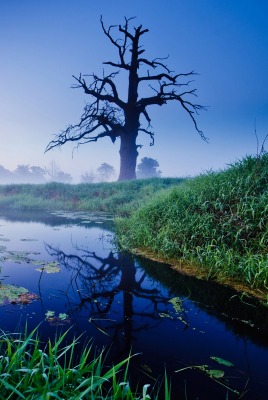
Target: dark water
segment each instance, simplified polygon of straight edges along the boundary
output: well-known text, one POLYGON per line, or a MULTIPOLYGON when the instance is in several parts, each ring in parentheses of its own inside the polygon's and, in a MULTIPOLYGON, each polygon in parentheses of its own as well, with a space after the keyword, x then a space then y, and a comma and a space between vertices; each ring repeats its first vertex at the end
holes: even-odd
POLYGON ((25 287, 39 298, 28 304, 0 304, 0 329, 11 332, 23 329, 26 322, 30 331, 39 324, 42 339, 53 338, 57 332, 69 329, 68 339, 83 334, 81 342, 94 338, 94 343, 99 349, 106 345, 109 350, 107 362, 120 360, 131 352, 138 355, 134 357, 131 367, 131 377, 134 383, 158 385, 166 370, 171 379, 174 399, 268 399, 268 310, 258 306, 245 297, 240 297, 230 290, 213 284, 178 275, 167 266, 119 252, 112 243, 112 220, 107 216, 79 213, 70 214, 24 213, 2 211, 0 215, 1 283, 25 287), (224 372, 224 377, 214 380, 202 369, 206 365, 206 371, 218 369, 224 372), (52 262, 52 271, 59 267, 60 272, 52 273, 36 270, 52 262), (221 365, 210 358, 215 356, 233 363, 234 367, 221 365), (53 312, 52 317, 48 317, 47 311, 53 312))

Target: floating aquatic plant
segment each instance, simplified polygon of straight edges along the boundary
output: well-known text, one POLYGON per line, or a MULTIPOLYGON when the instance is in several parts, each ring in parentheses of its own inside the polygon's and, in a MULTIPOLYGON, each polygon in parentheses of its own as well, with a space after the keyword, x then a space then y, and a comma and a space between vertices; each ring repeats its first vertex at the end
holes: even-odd
POLYGON ((34 293, 30 292, 26 292, 28 293, 21 294, 19 297, 19 301, 15 303, 25 304, 29 304, 34 300, 38 299, 40 297, 34 293))
POLYGON ((68 314, 64 313, 59 313, 59 315, 57 316, 55 315, 55 311, 51 310, 49 310, 45 313, 46 319, 46 321, 52 326, 59 326, 66 325, 72 322, 68 314))
POLYGON ((171 303, 173 307, 173 310, 165 313, 163 312, 159 313, 159 316, 162 318, 169 318, 175 320, 179 320, 183 323, 184 323, 188 328, 189 324, 187 320, 187 315, 186 315, 188 311, 183 307, 183 300, 179 297, 175 297, 171 299, 170 298, 169 303, 171 303))
POLYGON ((28 304, 37 299, 39 297, 35 294, 30 292, 25 288, 7 284, 0 284, 0 305, 7 304, 28 304))
POLYGON ((226 360, 219 357, 211 356, 210 358, 214 361, 218 363, 219 364, 229 367, 235 367, 234 364, 229 361, 226 360))
POLYGON ((195 365, 191 366, 188 366, 180 369, 174 372, 181 372, 185 370, 191 369, 202 372, 203 373, 210 378, 220 385, 225 387, 225 388, 238 395, 241 393, 237 390, 232 388, 229 383, 224 381, 223 379, 225 376, 225 372, 222 370, 215 369, 211 369, 208 365, 195 365))
POLYGON ((28 241, 26 242, 38 241, 38 239, 25 238, 21 238, 23 239, 20 239, 20 241, 28 241))
MULTIPOLYGON (((39 261, 37 265, 41 265, 41 267, 35 269, 40 272, 45 272, 49 274, 56 273, 60 272, 62 270, 56 266, 60 264, 57 262, 52 262, 48 263, 39 261)), ((32 263, 35 264, 36 266, 36 263, 32 263)))
POLYGON ((17 251, 5 251, 6 254, 3 261, 7 262, 24 263, 32 263, 33 261, 33 259, 29 256, 32 255, 37 255, 41 254, 37 252, 17 251))
POLYGON ((184 311, 183 306, 183 300, 179 297, 175 297, 169 300, 169 301, 173 306, 174 309, 176 313, 184 311))
POLYGON ((159 316, 162 318, 168 318, 173 319, 173 318, 170 314, 161 312, 160 314, 159 312, 159 316))
POLYGON ((59 318, 62 320, 64 320, 68 318, 68 314, 64 313, 59 313, 59 318))

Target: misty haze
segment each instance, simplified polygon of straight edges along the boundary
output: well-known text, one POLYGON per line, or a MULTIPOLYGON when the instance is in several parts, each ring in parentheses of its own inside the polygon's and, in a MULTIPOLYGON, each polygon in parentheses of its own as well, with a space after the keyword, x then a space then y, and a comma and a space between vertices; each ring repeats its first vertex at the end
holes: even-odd
POLYGON ((256 4, 249 0, 218 2, 172 1, 161 5, 150 0, 131 2, 48 1, 44 2, 14 0, 0 3, 1 63, 0 229, 0 399, 134 399, 266 400, 268 391, 268 285, 268 177, 267 128, 268 46, 267 3, 261 0, 256 4))

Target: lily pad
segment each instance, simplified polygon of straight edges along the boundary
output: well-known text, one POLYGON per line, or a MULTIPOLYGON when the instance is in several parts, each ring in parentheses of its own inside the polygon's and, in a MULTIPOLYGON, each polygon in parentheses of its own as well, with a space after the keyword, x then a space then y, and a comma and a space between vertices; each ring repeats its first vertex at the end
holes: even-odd
POLYGON ((235 367, 235 365, 229 361, 226 360, 218 357, 213 356, 209 357, 214 361, 218 363, 219 364, 229 367, 235 367))
POLYGON ((54 317, 55 315, 55 311, 49 310, 45 313, 46 318, 54 317))
POLYGON ((212 378, 217 378, 215 379, 223 378, 224 376, 224 371, 215 369, 211 369, 211 370, 204 371, 212 378))
POLYGON ((38 241, 38 239, 37 239, 23 238, 19 240, 21 241, 25 241, 29 242, 38 241))
POLYGON ((21 263, 25 262, 27 263, 31 263, 32 259, 28 256, 31 254, 36 254, 34 253, 22 251, 8 251, 5 256, 4 259, 5 262, 10 262, 21 263))
POLYGON ((59 319, 64 320, 68 318, 68 314, 64 313, 59 313, 59 319))
POLYGON ((46 317, 46 321, 52 326, 62 326, 71 323, 71 318, 65 313, 59 313, 59 317, 55 315, 55 311, 51 310, 48 310, 45 315, 46 317))
POLYGON ((13 285, 5 284, 0 284, 0 305, 7 304, 28 304, 32 302, 34 300, 38 298, 38 296, 33 293, 30 293, 27 288, 22 287, 18 287, 13 285))
POLYGON ((36 260, 32 261, 32 264, 36 266, 44 265, 47 263, 45 261, 39 260, 36 260))
POLYGON ((169 301, 173 306, 174 309, 176 313, 182 312, 184 311, 183 306, 183 302, 181 298, 179 297, 175 297, 169 300, 169 301))
POLYGON ((60 264, 57 262, 53 262, 46 264, 41 266, 40 268, 36 268, 37 271, 41 272, 45 272, 49 274, 56 273, 60 272, 62 270, 56 266, 60 264))
MULTIPOLYGON (((19 297, 19 299, 16 303, 15 301, 16 304, 21 303, 19 304, 24 304, 24 305, 32 303, 32 301, 39 299, 39 296, 34 293, 28 292, 23 294, 22 293, 19 297)), ((14 302, 13 303, 14 305, 14 302)))

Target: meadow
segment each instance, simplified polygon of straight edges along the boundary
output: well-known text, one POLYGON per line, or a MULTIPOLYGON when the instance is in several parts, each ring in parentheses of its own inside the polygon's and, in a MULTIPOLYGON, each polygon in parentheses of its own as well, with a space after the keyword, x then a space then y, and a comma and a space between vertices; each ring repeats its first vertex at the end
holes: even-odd
POLYGON ((56 210, 74 211, 78 210, 81 211, 106 212, 123 216, 129 215, 135 210, 149 200, 156 194, 163 190, 180 184, 183 180, 182 178, 152 178, 154 179, 120 182, 86 184, 82 183, 76 185, 53 182, 44 184, 18 184, 0 185, 0 207, 20 209, 55 211, 56 210))

